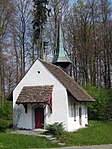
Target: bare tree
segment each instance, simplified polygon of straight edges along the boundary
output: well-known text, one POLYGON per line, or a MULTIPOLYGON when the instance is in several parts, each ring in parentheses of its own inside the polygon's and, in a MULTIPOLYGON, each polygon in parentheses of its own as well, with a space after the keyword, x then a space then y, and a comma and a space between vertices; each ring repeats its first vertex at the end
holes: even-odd
MULTIPOLYGON (((27 0, 20 0, 16 2, 15 1, 17 9, 16 12, 16 18, 15 18, 17 25, 16 24, 16 29, 18 36, 17 34, 18 38, 18 42, 20 51, 21 59, 21 78, 25 73, 26 69, 26 65, 28 52, 29 50, 27 49, 31 48, 26 45, 29 45, 29 41, 30 42, 28 38, 29 33, 29 29, 31 25, 31 21, 32 21, 31 19, 32 5, 31 1, 27 0)), ((17 57, 17 54, 16 55, 17 57)))
POLYGON ((15 11, 15 7, 12 1, 10 0, 3 0, 5 1, 0 0, 0 15, 1 13, 0 18, 0 96, 1 104, 2 106, 5 96, 5 86, 4 82, 5 84, 4 77, 4 54, 5 50, 8 45, 6 41, 5 42, 6 36, 7 34, 8 36, 8 31, 9 31, 8 29, 10 28, 10 24, 13 18, 13 12, 15 11))
POLYGON ((74 4, 71 9, 69 9, 64 18, 64 22, 66 44, 69 48, 71 52, 71 56, 73 63, 71 70, 71 75, 74 75, 75 79, 82 84, 90 83, 94 85, 100 85, 100 86, 104 84, 104 86, 110 88, 111 86, 111 66, 112 68, 111 61, 111 57, 110 59, 111 53, 111 28, 112 24, 111 17, 111 11, 112 9, 110 4, 110 0, 107 1, 105 0, 98 1, 94 0, 87 0, 83 1, 75 1, 74 4))

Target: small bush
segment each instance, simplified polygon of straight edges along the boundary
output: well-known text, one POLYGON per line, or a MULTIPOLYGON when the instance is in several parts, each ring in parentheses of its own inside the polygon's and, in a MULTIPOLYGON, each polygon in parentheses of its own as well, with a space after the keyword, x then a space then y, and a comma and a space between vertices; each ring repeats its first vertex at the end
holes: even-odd
POLYGON ((1 107, 0 108, 0 118, 7 119, 7 120, 11 120, 12 119, 12 115, 13 111, 12 108, 13 110, 12 105, 12 103, 8 101, 5 101, 3 106, 1 107))
POLYGON ((59 123, 57 122, 53 124, 48 124, 46 127, 47 131, 48 129, 47 133, 51 134, 58 137, 58 136, 63 135, 64 131, 63 123, 59 123))
POLYGON ((1 107, 0 108, 0 129, 2 130, 8 128, 12 126, 12 103, 8 101, 5 101, 3 106, 1 107))
POLYGON ((8 124, 9 125, 7 120, 5 120, 1 118, 0 119, 0 129, 4 129, 8 128, 8 124))

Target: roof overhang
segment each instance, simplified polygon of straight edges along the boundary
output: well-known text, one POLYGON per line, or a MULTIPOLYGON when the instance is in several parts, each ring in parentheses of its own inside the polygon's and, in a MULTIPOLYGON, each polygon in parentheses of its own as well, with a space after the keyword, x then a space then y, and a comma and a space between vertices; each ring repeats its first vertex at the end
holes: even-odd
POLYGON ((78 98, 74 96, 67 90, 68 94, 72 96, 72 98, 78 102, 95 102, 95 101, 92 97, 88 95, 90 97, 88 98, 78 98))
POLYGON ((27 86, 23 87, 23 88, 20 93, 17 99, 16 104, 27 104, 42 103, 48 103, 51 95, 52 95, 53 87, 53 85, 47 85, 43 86, 27 86))

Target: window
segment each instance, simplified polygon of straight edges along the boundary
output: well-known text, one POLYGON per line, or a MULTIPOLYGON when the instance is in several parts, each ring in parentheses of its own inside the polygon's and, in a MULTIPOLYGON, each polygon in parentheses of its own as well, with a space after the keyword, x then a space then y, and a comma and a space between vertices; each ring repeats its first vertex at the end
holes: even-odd
POLYGON ((70 102, 69 107, 69 117, 73 117, 74 109, 73 108, 73 104, 74 103, 70 102))
POLYGON ((69 106, 69 117, 74 117, 74 120, 76 120, 76 106, 72 101, 69 106))
POLYGON ((88 117, 87 112, 87 106, 85 104, 85 118, 87 118, 88 117))
POLYGON ((77 108, 75 104, 74 105, 74 121, 76 121, 76 116, 77 108))

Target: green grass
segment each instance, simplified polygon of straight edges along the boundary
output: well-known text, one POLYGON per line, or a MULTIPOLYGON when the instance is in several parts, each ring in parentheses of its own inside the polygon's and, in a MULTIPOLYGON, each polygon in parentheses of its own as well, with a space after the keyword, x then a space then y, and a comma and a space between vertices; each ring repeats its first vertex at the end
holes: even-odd
MULTIPOLYGON (((81 129, 75 132, 65 132, 60 138, 61 142, 67 143, 66 144, 66 146, 72 146, 77 145, 75 146, 89 145, 93 145, 108 144, 112 144, 112 124, 108 124, 100 121, 90 121, 90 126, 87 128, 81 129)), ((3 132, 1 132, 0 135, 0 149, 15 149, 36 148, 52 148, 59 147, 57 144, 53 143, 52 143, 44 138, 36 136, 31 136, 16 134, 11 134, 3 132)))
POLYGON ((20 135, 19 133, 18 135, 16 134, 17 135, 14 134, 0 133, 0 149, 16 149, 31 148, 49 148, 60 147, 57 144, 53 143, 52 143, 44 138, 43 138, 36 136, 20 135))
POLYGON ((80 146, 85 145, 93 145, 108 144, 112 144, 112 124, 107 124, 100 121, 90 121, 90 126, 87 128, 81 129, 75 132, 71 133, 65 133, 65 135, 60 138, 61 140, 65 142, 67 146, 71 146, 75 145, 79 146, 80 144, 80 146))

